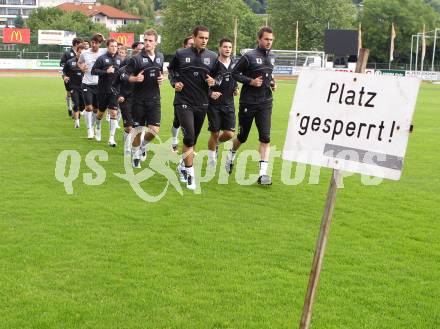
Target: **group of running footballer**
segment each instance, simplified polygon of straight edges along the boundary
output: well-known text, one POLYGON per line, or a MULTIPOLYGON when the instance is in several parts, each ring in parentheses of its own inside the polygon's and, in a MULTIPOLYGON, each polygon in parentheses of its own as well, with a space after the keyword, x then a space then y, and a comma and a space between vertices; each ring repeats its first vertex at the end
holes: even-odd
MULTIPOLYGON (((178 135, 180 128, 183 134, 182 159, 177 167, 180 181, 185 183, 188 189, 194 190, 196 186, 193 164, 196 143, 207 114, 208 128, 211 134, 208 143, 209 154, 208 165, 212 168, 216 168, 218 145, 232 139, 232 146, 228 152, 225 168, 228 174, 232 173, 237 150, 247 140, 254 119, 259 135, 260 170, 258 184, 272 185, 271 177, 267 175, 270 146, 271 119, 273 98, 272 93, 276 88, 273 72, 275 58, 270 52, 273 41, 273 30, 269 27, 262 27, 257 34, 257 48, 248 51, 237 60, 232 57, 232 41, 224 37, 218 43, 218 53, 206 48, 209 38, 209 30, 204 26, 197 26, 190 37, 185 38, 182 48, 177 50, 167 69, 169 82, 175 91, 174 102, 174 118, 172 128, 172 151, 178 152, 178 135), (236 114, 233 98, 239 94, 238 133, 235 138, 236 114), (242 84, 240 93, 238 82, 242 84)), ((80 127, 80 112, 84 118, 88 137, 101 142, 102 121, 106 117, 109 122, 109 146, 116 147, 115 136, 121 116, 124 124, 124 153, 130 157, 134 168, 141 168, 141 162, 146 160, 148 144, 158 135, 161 122, 161 108, 160 87, 164 81, 164 55, 156 50, 158 35, 154 28, 144 32, 144 42, 133 42, 131 55, 127 57, 127 49, 114 39, 105 40, 101 34, 94 35, 88 43, 76 37, 72 43, 72 48, 65 52, 61 58, 62 74, 66 90, 69 115, 73 118, 75 129, 80 127), (147 127, 143 133, 129 134, 135 127, 147 127), (107 48, 99 48, 104 41, 107 48)))

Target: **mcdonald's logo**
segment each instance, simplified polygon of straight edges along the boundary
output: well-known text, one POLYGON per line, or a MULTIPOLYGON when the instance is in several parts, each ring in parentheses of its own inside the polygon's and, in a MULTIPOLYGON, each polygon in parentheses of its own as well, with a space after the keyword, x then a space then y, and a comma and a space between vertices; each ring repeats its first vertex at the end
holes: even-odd
POLYGON ((7 28, 3 28, 3 43, 24 44, 30 44, 30 31, 31 30, 27 29, 7 28))
POLYGON ((23 40, 23 36, 21 32, 22 31, 14 31, 16 30, 12 31, 11 37, 11 41, 15 41, 20 42, 23 40))
POLYGON ((134 33, 118 33, 110 32, 109 37, 116 40, 117 42, 122 44, 125 46, 131 46, 131 45, 134 41, 134 33))
POLYGON ((119 35, 116 40, 119 43, 121 43, 125 45, 127 44, 128 39, 126 35, 119 35))

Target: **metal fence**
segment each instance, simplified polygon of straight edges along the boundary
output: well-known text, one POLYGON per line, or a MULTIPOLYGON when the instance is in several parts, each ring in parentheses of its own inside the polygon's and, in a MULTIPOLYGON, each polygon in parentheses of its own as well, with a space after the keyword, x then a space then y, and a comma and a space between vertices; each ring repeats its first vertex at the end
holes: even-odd
MULTIPOLYGON (((59 60, 63 53, 62 51, 54 52, 56 51, 41 52, 21 50, 0 50, 0 58, 11 59, 36 59, 59 60)), ((367 68, 372 69, 389 69, 389 63, 376 63, 368 63, 367 68)), ((276 54, 280 57, 277 60, 277 65, 292 65, 291 61, 285 64, 284 63, 287 58, 293 58, 291 54, 285 55, 287 54, 276 54)), ((392 70, 402 70, 406 71, 410 70, 410 64, 400 63, 390 65, 392 70)), ((431 71, 431 65, 427 65, 423 66, 425 71, 431 71)), ((440 65, 434 65, 434 71, 440 72, 440 65)), ((322 57, 322 53, 315 52, 311 55, 322 57)), ((307 58, 301 55, 298 59, 307 58)), ((172 56, 170 54, 169 58, 170 60, 172 56)))
POLYGON ((40 59, 59 60, 61 57, 63 53, 61 52, 30 52, 15 50, 11 50, 13 51, 0 51, 0 58, 17 59, 40 59))

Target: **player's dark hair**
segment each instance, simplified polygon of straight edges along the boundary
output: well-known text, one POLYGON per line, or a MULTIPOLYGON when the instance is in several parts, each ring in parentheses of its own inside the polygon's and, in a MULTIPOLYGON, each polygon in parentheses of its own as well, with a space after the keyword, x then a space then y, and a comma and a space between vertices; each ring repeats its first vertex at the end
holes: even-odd
POLYGON ((257 35, 259 40, 260 39, 263 37, 264 33, 271 33, 272 35, 273 31, 270 27, 266 26, 264 27, 263 27, 259 30, 257 35))
POLYGON ((115 43, 116 41, 116 43, 118 42, 114 39, 108 39, 106 42, 106 46, 108 47, 111 43, 115 43))
POLYGON ((117 44, 118 48, 124 46, 122 43, 118 42, 117 44))
POLYGON ((223 43, 227 42, 232 44, 232 41, 228 38, 225 37, 225 38, 220 39, 219 44, 220 48, 223 44, 223 43))
POLYGON ((193 36, 189 36, 185 38, 183 42, 183 46, 186 47, 189 41, 189 40, 193 39, 193 36))
POLYGON ((103 36, 101 35, 103 34, 96 34, 92 36, 91 41, 97 42, 98 43, 102 43, 104 40, 103 36))
POLYGON ((72 41, 72 46, 76 46, 82 43, 84 41, 80 38, 74 38, 72 41))
POLYGON ((132 50, 136 49, 139 44, 144 44, 141 42, 135 42, 131 45, 131 49, 134 49, 132 50))
POLYGON ((200 25, 199 25, 195 27, 193 31, 193 36, 197 37, 198 33, 201 32, 209 32, 209 30, 206 26, 200 25))

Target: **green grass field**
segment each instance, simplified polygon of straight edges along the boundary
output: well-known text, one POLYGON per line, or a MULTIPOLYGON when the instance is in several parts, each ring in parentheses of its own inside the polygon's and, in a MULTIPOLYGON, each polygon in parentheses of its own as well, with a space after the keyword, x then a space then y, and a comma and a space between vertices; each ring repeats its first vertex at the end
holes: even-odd
MULTIPOLYGON (((65 112, 64 91, 60 78, 0 78, 1 120, 0 127, 1 185, 0 230, 0 328, 93 328, 212 329, 297 328, 299 321, 331 171, 323 168, 318 184, 308 184, 309 168, 304 183, 289 187, 280 181, 281 159, 276 159, 273 173, 274 185, 268 190, 255 185, 240 186, 231 178, 228 184, 218 184, 216 180, 203 184, 201 195, 184 190, 183 197, 172 187, 160 202, 148 203, 140 199, 126 182, 112 174, 123 172, 122 137, 118 130, 119 147, 111 150, 106 144, 108 130, 105 122, 103 142, 87 141, 83 120, 81 129, 75 131, 65 112), (57 155, 64 150, 77 150, 82 156, 80 175, 73 184, 74 195, 66 194, 63 184, 54 179, 57 155), (108 161, 100 163, 108 174, 103 185, 91 186, 83 184, 82 174, 92 172, 83 161, 90 150, 108 151, 108 161)), ((349 177, 339 192, 312 322, 312 328, 340 329, 345 328, 440 328, 440 180, 439 176, 440 104, 440 87, 423 83, 414 120, 415 130, 410 139, 402 181, 385 181, 377 186, 363 186, 359 174, 349 177)), ((272 140, 280 151, 283 146, 294 83, 280 82, 274 106, 272 140)), ((162 138, 167 140, 172 119, 172 90, 167 84, 163 89, 162 138)), ((156 174, 142 185, 150 193, 160 192, 166 180, 156 174)), ((254 130, 243 150, 257 148, 257 138, 254 130)), ((198 144, 199 151, 206 148, 208 134, 205 127, 198 144)), ((247 173, 258 173, 258 162, 249 161, 247 173)))

